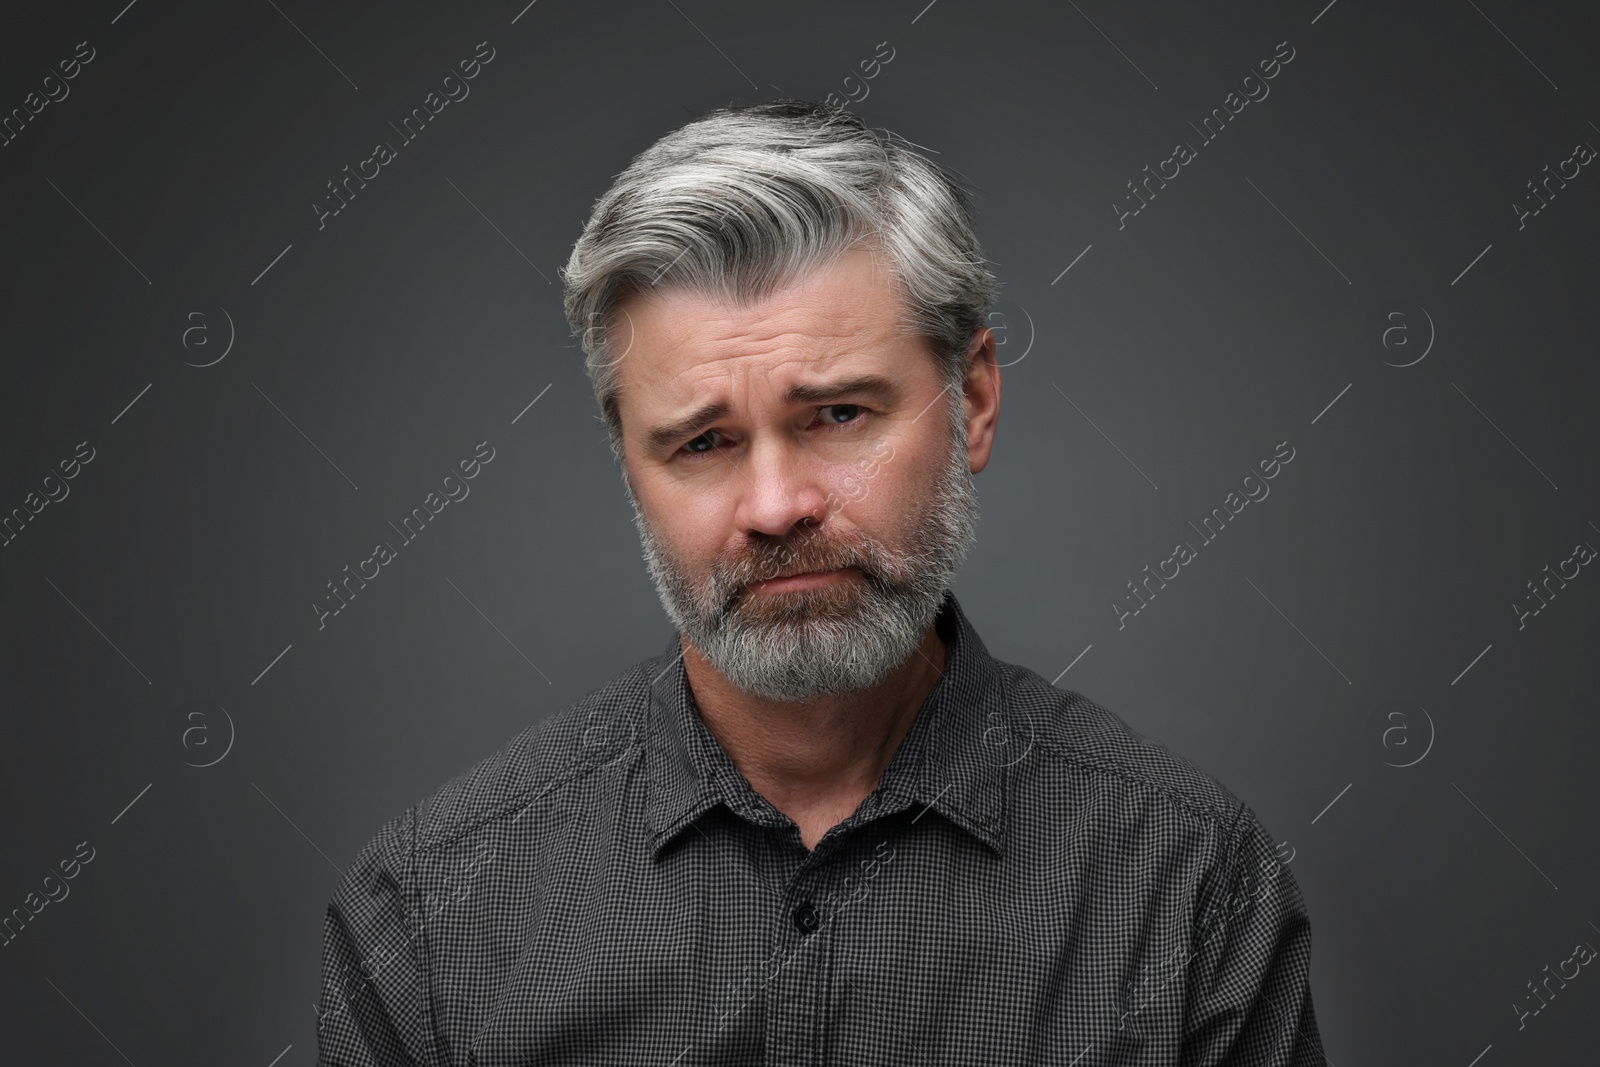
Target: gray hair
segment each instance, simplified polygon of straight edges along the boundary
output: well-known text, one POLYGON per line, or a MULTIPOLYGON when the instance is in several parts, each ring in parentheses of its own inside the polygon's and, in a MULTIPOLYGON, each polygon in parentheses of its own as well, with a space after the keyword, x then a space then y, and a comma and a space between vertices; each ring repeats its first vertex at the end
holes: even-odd
POLYGON ((968 194, 956 178, 887 131, 875 131, 850 112, 807 101, 787 99, 746 106, 718 108, 667 134, 633 159, 598 201, 562 270, 565 314, 585 353, 586 368, 619 465, 622 459, 616 363, 606 335, 621 302, 654 286, 685 288, 742 304, 760 299, 865 240, 885 253, 889 272, 902 296, 901 329, 926 339, 940 372, 954 389, 958 411, 967 348, 997 299, 1000 283, 988 271, 971 223, 968 194))

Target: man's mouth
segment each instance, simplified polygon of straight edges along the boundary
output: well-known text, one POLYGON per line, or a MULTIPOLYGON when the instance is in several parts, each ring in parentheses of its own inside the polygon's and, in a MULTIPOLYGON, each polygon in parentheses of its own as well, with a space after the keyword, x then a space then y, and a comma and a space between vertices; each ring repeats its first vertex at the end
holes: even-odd
POLYGON ((795 591, 824 586, 845 579, 847 574, 852 568, 845 567, 836 569, 796 572, 764 580, 758 580, 750 583, 749 588, 752 593, 767 594, 795 591))

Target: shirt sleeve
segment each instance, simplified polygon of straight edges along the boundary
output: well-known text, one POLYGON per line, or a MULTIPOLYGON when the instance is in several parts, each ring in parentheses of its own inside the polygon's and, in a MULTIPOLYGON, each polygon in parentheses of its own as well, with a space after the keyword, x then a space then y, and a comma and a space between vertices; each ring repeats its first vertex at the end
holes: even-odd
POLYGON ((1321 1067, 1325 1062, 1314 1013, 1309 977, 1311 942, 1310 922, 1299 887, 1271 839, 1248 806, 1241 806, 1224 862, 1202 892, 1200 924, 1193 947, 1180 1062, 1184 1067, 1321 1067))
POLYGON ((340 881, 326 911, 321 962, 321 1002, 317 1008, 318 1067, 429 1067, 446 1063, 435 1036, 427 985, 413 917, 407 903, 415 810, 388 822, 363 848, 340 881))

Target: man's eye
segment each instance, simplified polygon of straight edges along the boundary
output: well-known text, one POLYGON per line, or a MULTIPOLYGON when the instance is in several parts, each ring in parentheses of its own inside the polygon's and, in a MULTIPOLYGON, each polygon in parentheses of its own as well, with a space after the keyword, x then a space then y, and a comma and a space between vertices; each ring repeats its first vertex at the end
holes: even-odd
POLYGON ((709 431, 687 442, 682 446, 685 451, 694 454, 704 454, 714 448, 714 443, 711 439, 714 431, 709 431))
MULTIPOLYGON (((861 404, 834 404, 820 407, 819 416, 827 427, 841 427, 859 420, 865 409, 861 404)), ((715 450, 720 444, 718 431, 709 430, 704 433, 684 443, 681 447, 682 452, 690 455, 703 456, 715 450)))

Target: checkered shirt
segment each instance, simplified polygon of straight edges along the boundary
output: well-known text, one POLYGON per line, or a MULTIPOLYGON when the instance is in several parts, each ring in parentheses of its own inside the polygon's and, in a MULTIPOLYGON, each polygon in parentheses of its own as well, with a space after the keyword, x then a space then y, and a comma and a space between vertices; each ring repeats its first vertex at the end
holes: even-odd
POLYGON ((795 824, 752 788, 700 719, 675 636, 666 650, 517 738, 378 830, 343 877, 325 913, 317 1063, 348 1066, 655 1065, 670 1067, 1053 1064, 1065 1067, 1314 1067, 1324 1062, 1309 988, 1310 923, 1295 877, 1256 814, 1213 778, 1081 695, 991 656, 949 592, 936 623, 948 650, 946 667, 872 794, 808 851, 795 824))

